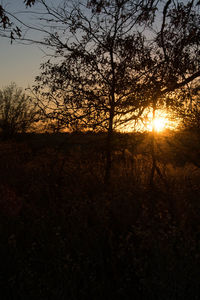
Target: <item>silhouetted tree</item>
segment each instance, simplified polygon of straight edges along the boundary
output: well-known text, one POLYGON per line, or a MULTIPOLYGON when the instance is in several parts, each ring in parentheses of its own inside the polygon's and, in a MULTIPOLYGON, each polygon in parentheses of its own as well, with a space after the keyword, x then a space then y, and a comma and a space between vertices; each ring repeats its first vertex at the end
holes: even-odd
MULTIPOLYGON (((199 1, 188 1, 183 3, 178 1, 175 3, 171 0, 167 0, 162 11, 162 19, 161 28, 155 37, 156 58, 157 62, 157 68, 154 72, 150 73, 151 80, 150 78, 148 86, 152 90, 150 105, 152 108, 152 117, 154 120, 158 108, 167 106, 176 110, 180 103, 178 99, 185 89, 190 87, 190 86, 193 81, 197 81, 200 76, 200 26, 199 1)), ((153 127, 152 134, 152 169, 150 182, 153 182, 155 171, 160 172, 156 164, 155 144, 154 134, 155 130, 153 127)))
POLYGON ((175 112, 180 119, 181 121, 179 126, 183 129, 193 130, 200 135, 200 107, 199 103, 200 95, 200 85, 198 84, 199 85, 192 86, 188 89, 183 90, 179 95, 179 106, 178 106, 176 111, 175 112))
MULTIPOLYGON (((113 130, 119 128, 128 122, 136 120, 147 106, 152 106, 154 119, 157 108, 165 102, 166 95, 188 84, 200 75, 198 54, 199 48, 199 14, 195 11, 196 5, 193 1, 189 1, 185 4, 168 1, 162 8, 160 29, 153 33, 156 11, 158 2, 146 1, 141 2, 133 1, 91 1, 86 4, 83 0, 80 6, 72 5, 71 9, 57 10, 55 20, 62 23, 64 31, 64 36, 58 32, 52 33, 50 38, 46 39, 51 47, 56 48, 55 55, 59 57, 59 61, 49 61, 42 66, 43 70, 41 76, 37 77, 38 84, 35 88, 44 96, 48 98, 52 111, 50 116, 60 117, 66 120, 66 124, 72 125, 74 121, 82 127, 98 130, 100 128, 107 131, 108 135, 107 148, 107 175, 110 171, 112 140, 113 130), (44 93, 44 84, 48 89, 44 93)), ((154 140, 152 140, 152 153, 153 157, 152 178, 157 167, 154 152, 154 140)))
POLYGON ((154 59, 151 58, 151 52, 146 37, 140 32, 152 24, 156 8, 155 5, 156 1, 144 1, 140 3, 136 1, 124 1, 90 2, 82 1, 78 6, 73 0, 70 8, 64 7, 56 11, 64 30, 64 37, 60 32, 53 33, 48 40, 50 46, 55 48, 55 54, 59 59, 55 62, 49 61, 42 66, 42 74, 37 79, 36 92, 42 94, 42 102, 45 97, 49 104, 47 108, 50 116, 64 119, 67 126, 95 130, 102 130, 107 132, 106 156, 106 182, 110 176, 113 131, 129 121, 134 122, 142 113, 148 103, 148 96, 146 92, 144 79, 148 68, 153 68, 154 59))
MULTIPOLYGON (((77 126, 95 130, 103 129, 108 132, 107 147, 107 160, 106 177, 110 176, 112 140, 113 131, 128 122, 134 122, 142 113, 147 106, 152 106, 154 114, 158 106, 164 102, 166 95, 184 86, 200 76, 199 63, 199 1, 188 1, 184 3, 170 0, 166 2, 151 0, 138 1, 134 0, 113 0, 105 1, 99 0, 83 1, 61 1, 53 6, 46 1, 42 0, 38 2, 42 9, 39 13, 39 26, 26 25, 26 28, 38 30, 45 35, 38 42, 52 50, 52 59, 42 66, 42 74, 37 79, 36 92, 42 96, 42 105, 46 114, 52 118, 57 118, 70 127, 77 126)), ((31 41, 27 36, 23 36, 23 41, 31 41)), ((25 24, 21 22, 21 27, 25 24)))
POLYGON ((17 133, 23 133, 32 128, 33 124, 39 120, 39 111, 35 104, 32 103, 31 98, 24 93, 22 89, 18 88, 14 82, 8 86, 0 90, 0 129, 2 134, 4 138, 10 137, 17 133))

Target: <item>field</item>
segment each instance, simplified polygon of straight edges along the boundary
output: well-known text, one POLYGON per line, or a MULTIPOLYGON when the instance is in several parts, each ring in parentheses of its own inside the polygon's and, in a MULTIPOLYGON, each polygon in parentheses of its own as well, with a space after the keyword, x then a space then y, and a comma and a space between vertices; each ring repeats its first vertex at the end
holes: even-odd
POLYGON ((31 134, 17 137, 12 140, 0 142, 0 264, 0 291, 2 300, 13 299, 21 300, 32 299, 95 299, 157 299, 168 300, 199 299, 200 295, 199 273, 200 267, 200 154, 200 141, 198 134, 187 132, 168 132, 164 135, 157 135, 155 146, 157 172, 150 183, 152 164, 150 134, 116 134, 113 145, 111 181, 108 185, 104 181, 105 159, 105 136, 101 134, 31 134))

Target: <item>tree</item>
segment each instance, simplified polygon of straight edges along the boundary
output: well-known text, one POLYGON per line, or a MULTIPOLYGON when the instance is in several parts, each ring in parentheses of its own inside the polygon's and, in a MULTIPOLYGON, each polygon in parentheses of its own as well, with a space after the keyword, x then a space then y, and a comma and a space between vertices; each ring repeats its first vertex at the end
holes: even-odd
MULTIPOLYGON (((165 96, 184 86, 200 75, 198 54, 199 48, 199 16, 194 9, 195 7, 194 1, 189 1, 184 5, 180 3, 175 4, 168 0, 162 9, 160 30, 153 31, 158 1, 91 1, 86 3, 82 0, 80 6, 72 4, 70 12, 63 5, 62 10, 57 10, 55 19, 63 25, 64 36, 56 31, 46 42, 55 49, 55 56, 59 56, 59 60, 55 62, 49 61, 42 66, 42 74, 37 79, 38 84, 35 89, 41 92, 42 96, 47 97, 53 109, 50 117, 62 118, 69 124, 73 124, 73 121, 84 127, 95 129, 101 128, 108 132, 107 147, 107 174, 110 174, 112 141, 113 131, 128 122, 134 122, 142 113, 146 107, 152 106, 154 119, 157 108, 165 101, 165 96), (48 90, 43 92, 44 84, 48 90)), ((154 152, 154 146, 152 146, 153 165, 152 170, 152 179, 157 168, 154 152)))
POLYGON ((55 48, 55 55, 59 59, 55 62, 49 61, 42 66, 43 72, 37 79, 36 92, 47 98, 49 117, 62 118, 69 126, 90 129, 107 131, 106 155, 106 173, 105 177, 107 182, 110 176, 113 131, 129 121, 134 122, 148 105, 148 97, 144 88, 144 77, 148 67, 153 67, 153 61, 146 38, 142 35, 141 30, 152 23, 156 1, 124 1, 88 2, 82 1, 79 6, 72 1, 70 10, 65 9, 57 11, 64 29, 64 38, 55 32, 48 40, 50 46, 55 48), (136 28, 140 25, 140 30, 136 28))
MULTIPOLYGON (((187 1, 184 5, 182 2, 169 0, 164 3, 158 0, 121 0, 61 1, 57 4, 51 5, 44 0, 36 1, 42 8, 39 15, 40 25, 34 26, 26 25, 26 28, 39 30, 44 35, 39 42, 53 51, 51 59, 42 66, 42 74, 37 79, 37 83, 35 87, 36 97, 46 98, 46 102, 41 105, 50 118, 58 120, 67 126, 86 127, 95 130, 102 129, 107 132, 107 158, 106 177, 109 177, 111 165, 112 138, 114 130, 130 121, 134 122, 143 112, 146 107, 152 106, 154 117, 157 108, 164 102, 166 95, 188 84, 200 76, 199 63, 199 1, 187 1)), ((23 41, 31 41, 27 36, 23 36, 23 41)), ((24 25, 19 19, 19 24, 24 25)))
POLYGON ((17 133, 23 133, 32 128, 33 124, 39 120, 39 110, 36 106, 36 104, 32 103, 31 98, 24 93, 23 93, 22 89, 18 88, 15 83, 11 83, 11 84, 0 91, 0 126, 1 132, 4 138, 10 137, 17 133))
MULTIPOLYGON (((169 106, 174 109, 175 109, 180 105, 178 100, 185 89, 190 87, 193 82, 199 82, 200 72, 200 28, 199 1, 188 1, 184 3, 178 1, 175 4, 172 0, 168 0, 165 4, 162 11, 162 21, 160 30, 157 33, 155 37, 155 43, 156 55, 155 55, 157 70, 156 68, 155 73, 151 73, 148 86, 152 90, 150 105, 152 108, 152 119, 155 119, 157 109, 164 106, 169 106)), ((153 126, 152 133, 152 163, 151 182, 153 182, 155 171, 157 171, 160 175, 160 171, 156 164, 155 145, 155 129, 153 126)))

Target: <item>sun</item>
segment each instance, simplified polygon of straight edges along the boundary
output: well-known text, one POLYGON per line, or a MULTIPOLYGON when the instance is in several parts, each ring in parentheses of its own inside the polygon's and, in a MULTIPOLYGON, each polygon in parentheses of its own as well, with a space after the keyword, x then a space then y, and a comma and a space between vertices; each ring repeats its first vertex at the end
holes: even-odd
POLYGON ((147 130, 149 131, 153 131, 153 130, 157 132, 159 132, 163 131, 166 127, 167 121, 168 121, 166 117, 155 117, 153 121, 152 119, 147 126, 147 130))
POLYGON ((167 129, 173 129, 178 125, 176 124, 170 120, 170 114, 165 110, 157 110, 154 115, 154 119, 153 116, 152 110, 150 110, 146 115, 143 121, 144 130, 160 133, 166 130, 167 129))
POLYGON ((169 111, 168 111, 164 109, 157 109, 155 113, 155 117, 153 119, 153 113, 151 108, 150 108, 145 112, 144 112, 140 119, 138 119, 135 123, 131 121, 124 126, 120 130, 123 132, 135 132, 133 131, 141 132, 145 132, 146 131, 151 132, 162 133, 161 134, 168 130, 175 130, 179 124, 179 120, 175 120, 169 111))

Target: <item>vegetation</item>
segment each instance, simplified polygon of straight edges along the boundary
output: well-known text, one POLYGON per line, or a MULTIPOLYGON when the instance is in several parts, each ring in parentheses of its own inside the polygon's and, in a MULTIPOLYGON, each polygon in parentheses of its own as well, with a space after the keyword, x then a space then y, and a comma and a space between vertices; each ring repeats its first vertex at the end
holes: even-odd
POLYGON ((30 97, 23 93, 22 89, 19 88, 13 83, 1 90, 0 91, 0 125, 1 133, 4 138, 9 138, 18 133, 24 133, 29 130, 33 127, 34 123, 38 121, 40 117, 39 109, 37 107, 33 102, 30 97))
MULTIPOLYGON (((107 132, 107 165, 105 171, 105 181, 109 182, 111 168, 112 144, 113 134, 115 130, 131 121, 137 121, 147 107, 152 107, 154 119, 157 108, 166 104, 166 96, 185 87, 200 76, 199 63, 199 41, 200 34, 199 1, 176 2, 169 0, 165 3, 155 0, 135 1, 131 0, 89 1, 67 1, 60 1, 54 5, 41 1, 25 1, 26 6, 39 5, 34 14, 37 18, 34 25, 24 22, 22 18, 17 18, 3 9, 1 14, 4 36, 11 34, 11 40, 18 39, 27 42, 34 42, 48 47, 51 51, 52 56, 42 67, 42 75, 37 77, 37 83, 34 91, 41 107, 48 118, 56 120, 54 124, 76 129, 102 130, 107 132), (39 33, 40 39, 36 40, 31 36, 26 34, 28 29, 33 30, 39 33), (13 27, 12 20, 20 26, 13 27)), ((154 154, 152 156, 154 163, 152 171, 152 179, 154 176, 154 169, 157 170, 154 154)), ((154 143, 152 139, 152 152, 153 154, 154 143)))
POLYGON ((0 257, 1 261, 0 280, 2 299, 139 299, 162 299, 167 300, 200 299, 199 272, 200 263, 199 246, 200 181, 199 96, 199 43, 200 32, 199 1, 188 1, 122 0, 60 1, 53 6, 44 0, 23 2, 28 7, 39 5, 39 10, 35 10, 34 15, 39 17, 39 24, 29 25, 14 16, 0 5, 1 35, 25 42, 35 42, 48 47, 52 52, 49 60, 41 66, 41 73, 36 79, 31 98, 13 84, 0 91, 0 126, 4 137, 9 138, 0 140, 0 257), (156 120, 157 109, 169 108, 182 122, 176 131, 165 130, 157 134, 154 122, 151 132, 120 133, 119 129, 142 120, 147 112, 152 111, 152 121, 156 120), (45 122, 49 133, 30 133, 33 124, 38 121, 45 122), (40 32, 41 40, 35 41, 23 31, 24 27, 40 32))
MULTIPOLYGON (((166 95, 169 95, 182 88, 199 77, 199 59, 197 54, 199 50, 199 16, 196 2, 178 3, 178 6, 170 0, 165 4, 160 3, 160 12, 157 8, 158 1, 146 1, 142 2, 132 1, 82 1, 78 4, 72 0, 67 8, 62 1, 59 6, 53 9, 48 5, 47 14, 58 24, 52 28, 57 30, 46 37, 45 42, 51 47, 54 54, 53 58, 42 65, 42 74, 36 78, 35 91, 37 98, 41 98, 40 103, 48 117, 55 119, 66 126, 78 130, 87 129, 96 131, 101 130, 107 132, 107 163, 105 171, 105 181, 109 183, 111 168, 112 144, 114 130, 118 130, 130 122, 134 123, 141 117, 145 109, 152 107, 153 111, 153 118, 155 118, 156 110, 166 104, 166 95), (160 25, 157 20, 160 17, 162 21, 160 25)), ((154 162, 152 172, 152 182, 154 177, 154 169, 158 170, 153 152, 154 144, 152 140, 152 158, 154 162)), ((42 21, 46 22, 46 15, 42 21)))
MULTIPOLYGON (((0 143, 1 159, 1 167, 0 207, 1 225, 0 229, 1 241, 0 255, 1 263, 0 285, 3 299, 48 299, 89 299, 149 299, 160 298, 169 300, 178 299, 196 299, 200 296, 198 274, 200 265, 199 248, 199 202, 200 192, 199 187, 200 171, 191 162, 176 143, 176 154, 173 147, 177 140, 177 136, 172 134, 167 139, 158 135, 157 140, 159 146, 157 155, 162 176, 156 176, 156 183, 153 188, 149 184, 152 159, 148 147, 150 134, 120 134, 115 137, 115 153, 113 157, 113 165, 112 180, 109 188, 104 184, 103 175, 105 161, 103 155, 102 146, 105 134, 82 134, 30 135, 8 142, 4 141, 0 143), (119 152, 123 145, 131 153, 132 149, 137 149, 131 157, 119 152)), ((190 142, 195 141, 189 134, 190 142)))

